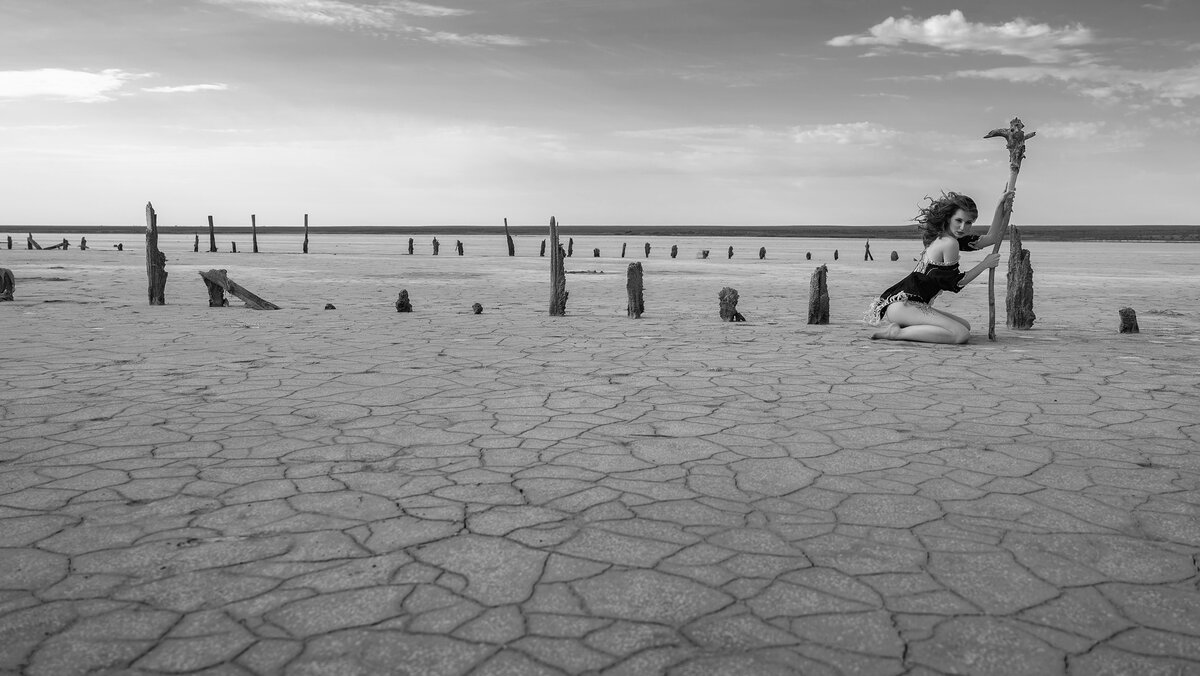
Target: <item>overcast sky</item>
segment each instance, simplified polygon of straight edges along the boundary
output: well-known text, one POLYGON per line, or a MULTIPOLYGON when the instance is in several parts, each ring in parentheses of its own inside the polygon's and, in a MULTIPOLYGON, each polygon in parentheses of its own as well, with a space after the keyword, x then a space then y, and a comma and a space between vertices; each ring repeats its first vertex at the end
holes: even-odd
POLYGON ((924 197, 946 189, 967 192, 989 212, 1009 175, 1003 140, 981 136, 1018 115, 1037 136, 1029 141, 1013 222, 1020 224, 1193 224, 1200 215, 1200 2, 1193 0, 1032 0, 891 3, 872 0, 197 0, 0 0, 0 224, 140 224, 151 200, 162 224, 200 225, 210 213, 218 224, 296 224, 308 212, 313 224, 545 224, 552 215, 567 224, 898 224, 908 222, 924 197))

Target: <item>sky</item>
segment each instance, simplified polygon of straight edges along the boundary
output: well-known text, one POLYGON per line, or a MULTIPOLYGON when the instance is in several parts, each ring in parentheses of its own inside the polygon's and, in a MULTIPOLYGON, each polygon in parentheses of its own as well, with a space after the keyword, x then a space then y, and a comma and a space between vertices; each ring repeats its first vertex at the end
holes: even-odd
POLYGON ((875 0, 257 0, 0 0, 0 225, 139 225, 150 201, 165 225, 246 225, 254 213, 259 225, 337 225, 539 225, 553 216, 565 225, 895 225, 909 222, 926 197, 952 190, 976 197, 986 221, 1009 176, 1005 141, 983 135, 1019 116, 1030 133, 1012 218, 1015 224, 1200 224, 1200 2, 1193 0, 1031 0, 892 3, 875 0))

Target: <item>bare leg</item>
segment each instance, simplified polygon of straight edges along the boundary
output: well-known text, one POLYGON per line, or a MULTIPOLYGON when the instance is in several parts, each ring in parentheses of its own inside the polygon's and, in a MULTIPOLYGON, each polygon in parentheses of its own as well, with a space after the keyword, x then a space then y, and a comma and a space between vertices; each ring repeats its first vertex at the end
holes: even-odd
POLYGON ((939 310, 934 310, 932 311, 937 312, 958 322, 967 328, 969 332, 971 327, 968 321, 951 313, 939 310))
POLYGON ((872 335, 872 339, 903 340, 947 344, 961 344, 968 341, 969 331, 963 320, 921 304, 914 304, 900 302, 889 305, 883 317, 894 324, 872 335))

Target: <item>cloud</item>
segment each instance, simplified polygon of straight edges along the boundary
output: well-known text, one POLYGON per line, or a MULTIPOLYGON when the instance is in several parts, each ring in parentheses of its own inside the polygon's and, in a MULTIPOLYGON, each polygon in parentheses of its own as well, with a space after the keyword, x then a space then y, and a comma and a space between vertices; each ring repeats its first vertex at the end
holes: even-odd
POLYGON ((470 10, 458 9, 407 0, 394 0, 372 3, 357 3, 344 0, 203 0, 211 4, 228 7, 270 20, 349 30, 364 30, 396 35, 406 35, 414 39, 440 44, 452 44, 466 46, 526 46, 529 41, 513 36, 477 34, 463 34, 413 25, 409 18, 436 19, 463 17, 474 13, 470 10))
POLYGON ((1190 100, 1200 98, 1200 64, 1157 71, 1136 70, 1099 64, 1082 64, 1073 66, 1054 67, 1032 66, 956 71, 954 77, 1000 80, 1018 83, 1035 83, 1045 81, 1065 82, 1073 91, 1097 100, 1110 101, 1135 98, 1180 105, 1190 100))
POLYGON ((872 146, 887 144, 901 136, 900 132, 875 123, 865 122, 854 122, 819 125, 794 129, 793 138, 796 143, 805 144, 822 144, 872 146))
POLYGON ((43 69, 20 71, 0 71, 0 99, 45 98, 84 103, 111 101, 127 82, 150 76, 143 73, 132 73, 116 69, 108 69, 97 72, 47 68, 43 69))
POLYGON ((146 88, 142 88, 142 91, 152 93, 191 93, 201 91, 224 91, 228 89, 228 86, 222 83, 217 83, 213 84, 200 84, 176 86, 165 86, 146 88))
POLYGON ((869 29, 866 34, 844 35, 830 39, 826 44, 837 47, 860 46, 897 47, 907 44, 918 45, 951 52, 983 52, 1022 57, 1038 63, 1055 63, 1064 61, 1078 54, 1077 49, 1094 41, 1091 30, 1080 25, 1056 28, 1040 23, 1035 24, 1021 18, 997 25, 968 22, 961 10, 953 10, 949 14, 936 15, 922 21, 911 16, 899 18, 891 17, 869 29))

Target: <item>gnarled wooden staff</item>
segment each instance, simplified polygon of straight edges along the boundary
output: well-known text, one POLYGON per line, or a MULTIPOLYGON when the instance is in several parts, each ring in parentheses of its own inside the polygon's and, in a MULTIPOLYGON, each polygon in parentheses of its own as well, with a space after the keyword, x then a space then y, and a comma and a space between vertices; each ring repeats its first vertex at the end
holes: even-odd
MULTIPOLYGON (((1002 137, 1006 139, 1010 160, 1010 174, 1007 186, 1007 191, 1015 191, 1016 184, 1022 161, 1025 157, 1025 141, 1035 136, 1036 132, 1025 133, 1023 124, 1019 118, 1014 118, 1007 129, 995 129, 987 133, 983 138, 1002 137)), ((989 319, 988 340, 995 340, 995 268, 990 268, 988 279, 989 319)), ((1008 227, 1011 214, 1011 201, 1003 216, 1004 221, 1000 239, 993 245, 993 253, 998 253, 1008 227)))

